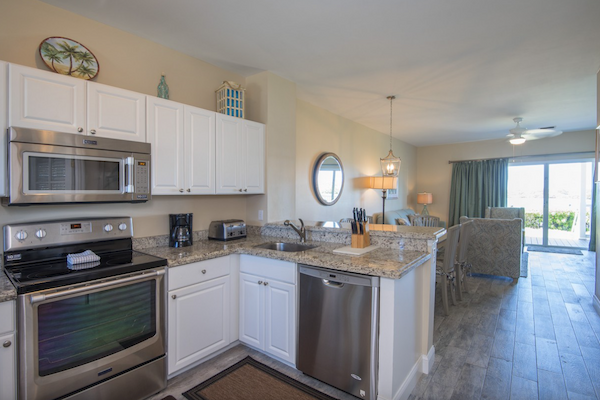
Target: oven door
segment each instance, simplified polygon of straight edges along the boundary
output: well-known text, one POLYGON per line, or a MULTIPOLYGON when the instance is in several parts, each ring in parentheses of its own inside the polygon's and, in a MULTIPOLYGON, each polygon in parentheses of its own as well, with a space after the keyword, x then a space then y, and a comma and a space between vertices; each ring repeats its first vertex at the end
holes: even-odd
POLYGON ((132 185, 133 154, 113 151, 27 143, 11 142, 9 153, 9 204, 38 204, 45 203, 133 201, 134 197, 129 189, 132 185))
MULTIPOLYGON (((164 278, 165 268, 160 268, 110 279, 95 281, 61 291, 47 290, 18 296, 19 350, 19 398, 30 400, 51 400, 86 388, 132 369, 139 368, 165 355, 164 278)), ((137 385, 160 385, 166 381, 166 376, 150 377, 151 382, 130 382, 137 385)))

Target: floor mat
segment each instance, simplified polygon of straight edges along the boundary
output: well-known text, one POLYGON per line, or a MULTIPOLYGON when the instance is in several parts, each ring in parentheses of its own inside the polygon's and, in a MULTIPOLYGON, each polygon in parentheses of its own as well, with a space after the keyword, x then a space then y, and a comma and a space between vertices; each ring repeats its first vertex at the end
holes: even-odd
POLYGON ((583 255, 582 251, 577 249, 561 248, 550 247, 538 246, 527 246, 527 251, 552 253, 565 254, 579 255, 583 255))

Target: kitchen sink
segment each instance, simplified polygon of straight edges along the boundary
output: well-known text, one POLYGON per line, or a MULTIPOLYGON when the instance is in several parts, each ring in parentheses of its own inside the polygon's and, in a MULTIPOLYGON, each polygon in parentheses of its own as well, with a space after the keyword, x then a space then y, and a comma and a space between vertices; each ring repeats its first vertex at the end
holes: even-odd
POLYGON ((319 247, 315 245, 310 245, 298 243, 268 242, 270 243, 264 243, 253 247, 286 252, 298 252, 307 250, 319 247))

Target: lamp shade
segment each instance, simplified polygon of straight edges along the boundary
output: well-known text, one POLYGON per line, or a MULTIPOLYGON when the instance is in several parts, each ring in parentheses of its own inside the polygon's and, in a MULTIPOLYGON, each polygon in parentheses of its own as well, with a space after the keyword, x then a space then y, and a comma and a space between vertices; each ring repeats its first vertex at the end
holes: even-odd
POLYGON ((376 189, 383 189, 387 190, 392 189, 396 189, 397 187, 397 178, 395 177, 372 177, 371 180, 371 188, 376 189))
POLYGON ((432 195, 431 193, 423 192, 422 193, 418 193, 417 199, 417 203, 420 204, 432 204, 432 195))

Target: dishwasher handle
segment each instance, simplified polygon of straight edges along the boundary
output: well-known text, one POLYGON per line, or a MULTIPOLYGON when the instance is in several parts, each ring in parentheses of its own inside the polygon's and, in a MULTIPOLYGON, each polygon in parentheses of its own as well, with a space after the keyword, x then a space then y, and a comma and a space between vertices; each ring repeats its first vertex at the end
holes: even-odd
POLYGON ((345 284, 340 282, 333 281, 325 279, 322 279, 322 283, 327 286, 334 288, 339 289, 343 288, 345 284))

